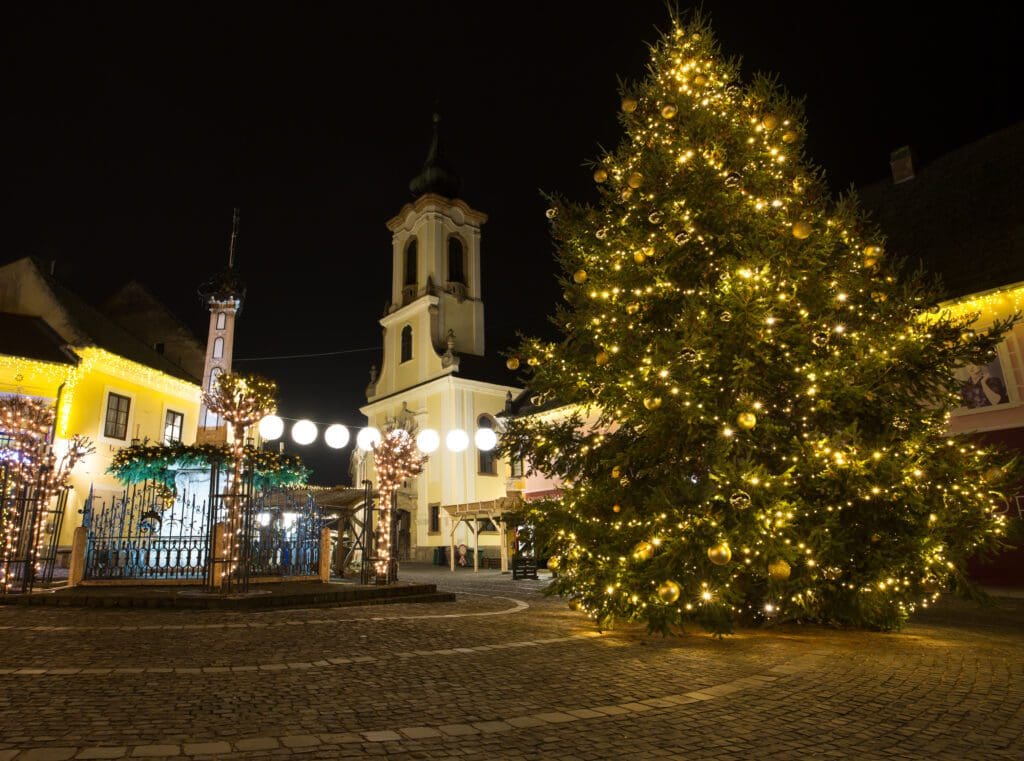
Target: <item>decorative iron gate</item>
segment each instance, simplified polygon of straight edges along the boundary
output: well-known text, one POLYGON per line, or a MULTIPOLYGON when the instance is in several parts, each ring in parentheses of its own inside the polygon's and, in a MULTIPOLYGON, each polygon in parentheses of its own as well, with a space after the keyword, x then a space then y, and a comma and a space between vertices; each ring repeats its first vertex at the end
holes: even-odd
POLYGON ((148 482, 130 487, 120 496, 106 501, 91 494, 84 510, 83 524, 87 529, 85 580, 133 580, 146 581, 191 580, 228 592, 245 592, 252 578, 312 575, 319 574, 320 533, 324 522, 311 495, 300 490, 276 489, 254 495, 251 475, 231 480, 216 466, 209 471, 209 490, 201 498, 196 494, 175 496, 160 484, 148 482), (219 528, 223 532, 223 557, 214 557, 215 535, 219 528), (224 485, 229 481, 237 484, 237 489, 224 485))
POLYGON ((129 487, 119 496, 106 501, 91 494, 83 511, 83 524, 88 530, 85 570, 85 579, 94 580, 134 579, 143 580, 205 579, 208 559, 210 519, 206 501, 197 501, 195 496, 179 500, 171 499, 160 486, 150 481, 129 487))
POLYGON ((0 459, 0 551, 0 594, 31 592, 36 583, 52 584, 57 549, 67 498, 67 489, 60 490, 55 497, 49 498, 39 481, 23 484, 13 477, 10 463, 0 459))

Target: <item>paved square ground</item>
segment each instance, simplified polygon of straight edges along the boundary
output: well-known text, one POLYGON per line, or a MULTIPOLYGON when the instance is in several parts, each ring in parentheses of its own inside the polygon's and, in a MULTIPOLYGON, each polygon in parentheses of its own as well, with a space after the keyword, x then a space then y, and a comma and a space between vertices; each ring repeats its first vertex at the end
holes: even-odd
POLYGON ((585 617, 543 593, 544 581, 514 581, 506 574, 407 565, 402 580, 430 582, 459 594, 456 603, 254 611, 165 611, 0 607, 0 761, 145 758, 150 759, 366 758, 413 759, 825 759, 1024 759, 1024 599, 998 599, 992 608, 950 600, 916 618, 902 634, 886 634, 795 626, 743 632, 721 640, 697 632, 681 637, 650 636, 632 625, 599 635, 585 617))

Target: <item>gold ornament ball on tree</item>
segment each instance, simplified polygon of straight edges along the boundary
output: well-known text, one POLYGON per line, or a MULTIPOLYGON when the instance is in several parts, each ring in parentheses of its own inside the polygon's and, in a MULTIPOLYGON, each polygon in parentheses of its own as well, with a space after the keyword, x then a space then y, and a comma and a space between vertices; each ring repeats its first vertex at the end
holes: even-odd
POLYGON ((707 83, 707 79, 703 74, 699 74, 694 77, 694 84, 698 86, 703 86, 707 83))
POLYGON ((986 482, 992 482, 1000 480, 1004 475, 1004 471, 998 467, 991 467, 984 473, 983 477, 986 482))
POLYGON ((643 401, 645 408, 652 411, 661 407, 662 401, 660 397, 647 397, 643 401))
POLYGON ((756 425, 757 419, 755 414, 751 412, 741 412, 737 417, 737 425, 741 428, 747 430, 753 429, 756 425))
POLYGON ((721 566, 728 564, 731 560, 732 554, 729 545, 723 542, 708 549, 707 554, 708 558, 713 564, 721 566))
POLYGON ((588 276, 586 271, 583 269, 579 269, 574 272, 573 277, 573 281, 578 284, 582 284, 586 282, 588 276))
POLYGON ((660 599, 667 604, 673 604, 680 598, 681 590, 679 584, 671 580, 667 580, 658 587, 657 593, 660 599))
POLYGON ((794 143, 798 138, 798 133, 792 130, 788 130, 782 134, 782 138, 783 142, 789 144, 794 143))
POLYGON ((606 169, 602 167, 600 167, 595 170, 593 174, 593 178, 596 183, 603 183, 607 181, 608 177, 608 173, 606 169))
POLYGON ((553 556, 548 559, 547 564, 547 568, 552 571, 557 571, 560 565, 560 561, 557 556, 553 556))
POLYGON ((798 221, 792 225, 792 236, 800 240, 807 239, 812 234, 813 230, 812 226, 808 223, 803 221, 798 221))
POLYGON ((649 542, 645 541, 641 541, 633 548, 633 556, 635 560, 645 561, 650 559, 654 553, 654 546, 649 542))
POLYGON ((668 119, 674 119, 678 112, 677 105, 669 103, 664 105, 661 110, 661 114, 663 118, 668 119))
POLYGON ((619 513, 621 510, 621 506, 618 504, 614 504, 612 509, 614 513, 619 513))
POLYGON ((768 572, 770 577, 775 580, 780 581, 788 579, 791 573, 791 568, 788 562, 783 559, 778 559, 768 564, 768 572))
POLYGON ((518 357, 511 357, 506 360, 506 365, 508 369, 513 371, 518 369, 520 366, 520 361, 518 357))
POLYGON ((581 602, 577 599, 571 599, 568 603, 569 608, 574 611, 578 611, 582 606, 581 602))
POLYGON ((610 356, 608 352, 602 350, 596 355, 595 360, 596 363, 599 367, 607 365, 610 360, 610 356))
POLYGON ((616 465, 611 470, 611 477, 616 479, 620 477, 621 473, 620 467, 616 465))
POLYGON ((632 113, 636 111, 638 106, 638 100, 632 96, 625 96, 621 102, 621 107, 624 112, 628 113, 632 113))
POLYGON ((639 264, 641 264, 645 262, 647 258, 643 252, 644 251, 636 250, 633 255, 634 261, 639 264))
POLYGON ((632 189, 637 189, 642 186, 643 180, 643 175, 638 172, 632 172, 627 178, 627 185, 632 189))
POLYGON ((772 114, 768 114, 763 118, 761 123, 763 128, 766 130, 772 130, 778 125, 778 120, 776 116, 772 114))
POLYGON ((620 194, 620 200, 623 202, 627 202, 632 198, 633 194, 633 189, 627 187, 622 190, 620 194))

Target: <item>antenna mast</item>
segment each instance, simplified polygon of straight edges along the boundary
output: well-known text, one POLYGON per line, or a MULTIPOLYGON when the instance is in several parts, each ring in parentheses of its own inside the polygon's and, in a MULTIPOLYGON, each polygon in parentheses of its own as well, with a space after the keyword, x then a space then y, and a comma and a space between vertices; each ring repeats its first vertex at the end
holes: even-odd
POLYGON ((232 229, 229 247, 229 268, 233 268, 235 259, 237 241, 239 224, 239 208, 235 207, 233 210, 233 216, 232 229))

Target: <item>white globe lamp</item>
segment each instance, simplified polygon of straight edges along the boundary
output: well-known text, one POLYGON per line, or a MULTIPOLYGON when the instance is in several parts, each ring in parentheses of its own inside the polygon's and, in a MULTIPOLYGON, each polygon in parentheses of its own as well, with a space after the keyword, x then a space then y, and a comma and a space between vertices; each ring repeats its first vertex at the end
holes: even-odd
POLYGON ((469 444, 469 436, 464 430, 458 429, 452 429, 446 436, 445 443, 449 451, 457 453, 465 451, 469 444))
POLYGON ((315 424, 309 420, 304 419, 298 421, 293 425, 291 434, 294 442, 303 446, 311 444, 316 440, 318 432, 315 424))
POLYGON ((430 454, 436 451, 440 445, 440 436, 436 430, 427 428, 421 431, 417 434, 416 441, 417 448, 425 454, 430 454))
POLYGON ((284 421, 278 415, 268 415, 261 419, 258 424, 258 430, 261 438, 268 441, 272 441, 280 438, 284 431, 284 421))
POLYGON ((348 430, 344 425, 338 424, 332 424, 324 431, 324 439, 326 444, 333 449, 340 449, 346 446, 349 442, 350 438, 350 434, 348 430))
POLYGON ((493 450, 497 443, 497 436, 494 430, 487 428, 480 428, 475 433, 474 438, 474 442, 478 450, 488 452, 493 450))
POLYGON ((381 440, 381 435, 379 430, 371 426, 361 429, 357 435, 356 442, 356 446, 363 451, 371 451, 375 445, 379 444, 381 440))

